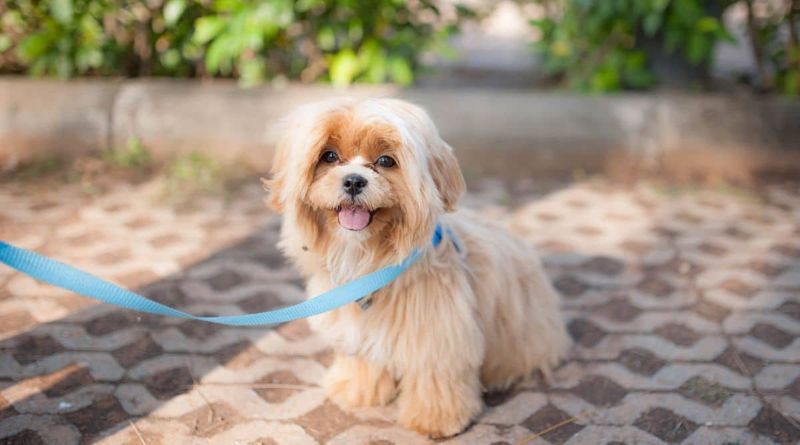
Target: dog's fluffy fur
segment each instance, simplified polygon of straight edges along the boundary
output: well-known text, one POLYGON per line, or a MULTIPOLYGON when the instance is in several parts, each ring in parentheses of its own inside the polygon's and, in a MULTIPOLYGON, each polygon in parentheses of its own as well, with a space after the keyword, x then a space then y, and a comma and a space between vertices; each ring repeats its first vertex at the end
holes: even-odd
POLYGON ((569 344, 559 309, 559 300, 534 252, 499 226, 463 209, 456 212, 456 205, 466 186, 451 148, 442 138, 423 109, 396 99, 353 100, 338 99, 302 107, 284 121, 270 181, 266 181, 271 207, 284 214, 280 246, 307 278, 307 292, 312 296, 406 258, 416 248, 424 253, 413 266, 390 285, 373 294, 369 309, 353 304, 311 319, 312 325, 333 343, 337 355, 323 385, 331 399, 346 407, 385 405, 397 397, 400 424, 432 437, 447 437, 461 432, 482 409, 481 391, 506 390, 511 384, 539 369, 547 376, 569 344), (371 213, 371 223, 361 231, 346 230, 338 221, 340 206, 357 206, 371 213), (352 196, 344 191, 343 177, 356 173, 368 181, 362 193, 352 196), (444 241, 435 249, 430 241, 437 222, 446 228, 444 241), (375 162, 384 155, 393 157, 397 164, 387 168, 375 162), (320 159, 328 150, 337 153, 335 161, 320 159))

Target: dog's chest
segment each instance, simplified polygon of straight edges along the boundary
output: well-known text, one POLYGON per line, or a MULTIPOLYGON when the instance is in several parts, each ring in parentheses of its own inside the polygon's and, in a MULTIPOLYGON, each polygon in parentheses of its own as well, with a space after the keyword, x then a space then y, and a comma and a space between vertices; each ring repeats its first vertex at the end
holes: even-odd
POLYGON ((334 249, 326 258, 326 267, 330 275, 330 278, 334 286, 340 285, 353 280, 371 271, 374 260, 373 255, 359 244, 355 243, 346 243, 334 249))
POLYGON ((337 310, 336 316, 331 318, 335 320, 325 334, 335 342, 340 350, 346 354, 359 355, 391 369, 393 361, 399 357, 407 354, 407 350, 414 340, 410 338, 411 328, 416 322, 410 319, 403 300, 407 290, 397 282, 369 296, 370 305, 350 305, 346 308, 337 310))

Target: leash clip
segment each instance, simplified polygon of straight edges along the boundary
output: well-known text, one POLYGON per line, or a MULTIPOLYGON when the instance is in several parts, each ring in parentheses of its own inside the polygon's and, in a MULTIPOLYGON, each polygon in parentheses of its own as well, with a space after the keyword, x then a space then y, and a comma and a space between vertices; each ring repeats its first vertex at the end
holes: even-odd
POLYGON ((362 311, 365 311, 370 308, 373 302, 372 294, 368 296, 355 301, 358 303, 358 304, 362 311))

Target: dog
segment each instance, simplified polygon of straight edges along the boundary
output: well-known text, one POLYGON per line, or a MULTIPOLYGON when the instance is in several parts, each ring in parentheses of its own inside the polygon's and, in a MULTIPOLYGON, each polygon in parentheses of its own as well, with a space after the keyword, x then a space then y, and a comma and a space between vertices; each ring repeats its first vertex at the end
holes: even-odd
POLYGON ((303 106, 286 118, 281 125, 270 179, 264 179, 268 205, 283 216, 279 246, 306 278, 310 297, 389 265, 398 264, 418 249, 421 256, 405 273, 360 304, 353 303, 309 319, 312 327, 330 340, 336 355, 322 385, 330 399, 345 408, 385 405, 397 398, 399 424, 435 439, 460 434, 482 410, 482 392, 502 391, 539 369, 547 378, 570 344, 559 309, 559 299, 534 251, 501 227, 469 211, 456 208, 466 185, 452 148, 441 137, 424 109, 398 99, 336 99, 303 106), (438 223, 442 229, 443 242, 434 247, 430 241, 438 223))

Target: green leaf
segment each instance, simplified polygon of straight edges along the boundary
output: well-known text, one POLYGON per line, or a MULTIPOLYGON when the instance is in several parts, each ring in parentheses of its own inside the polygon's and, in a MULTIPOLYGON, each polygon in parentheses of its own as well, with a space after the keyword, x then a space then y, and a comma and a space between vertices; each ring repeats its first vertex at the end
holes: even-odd
POLYGON ((239 64, 240 79, 239 84, 245 87, 249 87, 254 86, 263 82, 266 73, 265 66, 265 61, 261 58, 253 58, 239 64))
POLYGON ((653 85, 654 81, 653 75, 649 72, 645 70, 635 70, 625 74, 625 81, 629 87, 637 89, 642 89, 647 88, 653 85))
POLYGON ((459 16, 469 18, 473 18, 477 16, 477 12, 473 9, 466 5, 457 2, 456 6, 456 10, 459 16))
POLYGON ((591 90, 595 92, 605 92, 618 90, 620 86, 619 83, 619 76, 617 70, 607 66, 598 70, 591 76, 590 85, 591 90))
POLYGON ((58 77, 63 78, 67 78, 72 76, 74 70, 74 66, 72 62, 69 57, 65 54, 59 54, 56 58, 55 69, 55 73, 58 77))
POLYGON ((444 42, 436 47, 437 52, 443 60, 450 61, 454 61, 459 59, 459 53, 456 48, 446 42, 444 42))
POLYGON ((663 13, 665 9, 666 9, 670 2, 670 0, 651 0, 654 11, 655 12, 659 13, 663 13))
POLYGON ((213 3, 213 10, 217 12, 233 12, 248 5, 240 0, 215 0, 213 3))
POLYGON ((712 17, 704 17, 697 21, 695 25, 695 29, 700 32, 707 33, 716 33, 721 27, 719 22, 716 18, 712 17))
POLYGON ((413 82, 414 76, 411 66, 408 60, 400 57, 393 57, 389 59, 388 66, 388 70, 391 78, 400 85, 409 85, 413 82))
POLYGON ((102 54, 97 48, 81 47, 77 51, 75 57, 75 64, 81 74, 93 68, 99 67, 102 64, 103 58, 102 54))
POLYGON ((651 37, 655 35, 661 27, 662 21, 662 15, 657 13, 653 14, 650 14, 644 17, 642 24, 642 27, 646 35, 651 37))
POLYGON ((374 39, 370 39, 363 44, 358 53, 360 70, 365 73, 365 80, 371 83, 378 83, 386 80, 387 70, 385 52, 381 47, 379 42, 374 39))
POLYGON ((365 78, 367 82, 374 83, 378 83, 385 82, 387 78, 387 65, 385 56, 382 53, 377 56, 369 66, 366 71, 365 78))
POLYGON ((330 26, 324 26, 317 32, 317 43, 322 50, 327 51, 333 50, 336 44, 336 39, 334 29, 330 26))
POLYGON ((360 67, 365 69, 372 63, 375 57, 381 52, 381 48, 380 43, 373 39, 369 39, 362 44, 358 52, 358 56, 359 62, 360 67))
POLYGON ((627 87, 638 89, 642 89, 651 86, 655 80, 647 65, 647 58, 645 53, 641 51, 635 51, 625 55, 622 79, 627 87))
POLYGON ((13 43, 12 39, 8 36, 4 34, 0 34, 0 53, 4 52, 9 49, 12 45, 13 43))
POLYGON ((50 0, 50 9, 52 13, 53 18, 57 21, 62 24, 68 24, 72 22, 73 16, 73 5, 72 0, 50 0))
POLYGON ((673 0, 673 7, 669 10, 674 11, 676 19, 684 24, 689 26, 704 17, 704 11, 702 5, 703 3, 697 0, 673 0))
POLYGON ((298 0, 295 5, 296 10, 302 12, 308 11, 317 6, 324 5, 324 0, 298 0))
POLYGON ((800 92, 800 72, 796 71, 789 71, 783 80, 782 84, 783 93, 791 97, 797 97, 800 92))
POLYGON ((353 42, 357 42, 361 40, 364 34, 363 24, 360 19, 356 18, 350 20, 348 24, 348 35, 349 39, 353 42))
POLYGON ((195 29, 192 38, 193 41, 199 44, 203 44, 208 42, 215 38, 226 26, 226 21, 217 16, 208 16, 199 18, 195 22, 195 29))
POLYGON ((551 45, 549 49, 552 54, 556 57, 567 57, 571 55, 572 51, 571 45, 567 41, 563 40, 557 40, 551 45))
POLYGON ((205 56, 205 64, 209 72, 216 73, 228 74, 231 68, 231 55, 233 44, 232 38, 226 35, 224 35, 212 41, 207 50, 205 56))
POLYGON ((337 86, 346 86, 350 84, 358 73, 359 63, 357 56, 351 49, 345 49, 338 52, 332 59, 330 65, 330 74, 332 83, 337 86))
POLYGON ((47 73, 48 68, 48 64, 52 62, 52 57, 44 56, 33 61, 30 66, 28 71, 32 76, 37 77, 41 76, 47 73))
POLYGON ((172 48, 159 55, 159 60, 165 67, 169 69, 173 69, 179 65, 180 61, 180 53, 176 48, 172 48))
POLYGON ((709 59, 712 46, 712 40, 704 35, 699 33, 692 33, 689 37, 685 51, 686 57, 689 62, 696 65, 709 59))
POLYGON ((716 38, 721 41, 729 43, 735 45, 739 44, 738 40, 726 27, 722 26, 719 29, 716 34, 716 38))
POLYGON ((26 24, 20 12, 12 9, 5 12, 0 18, 0 25, 7 30, 20 30, 26 24))
POLYGON ((185 10, 187 5, 185 0, 168 0, 164 7, 163 12, 164 20, 167 26, 172 26, 177 23, 180 18, 185 10))
POLYGON ((24 61, 31 62, 39 58, 44 55, 50 46, 50 40, 46 34, 40 31, 39 33, 33 34, 23 39, 19 44, 16 51, 18 56, 24 61))
POLYGON ((673 53, 676 51, 683 40, 684 36, 682 31, 673 27, 668 27, 665 32, 664 41, 664 46, 668 53, 673 53))
POLYGON ((631 51, 624 56, 625 69, 638 69, 644 67, 646 63, 647 59, 645 53, 641 51, 631 51))
POLYGON ((97 47, 104 39, 103 30, 101 25, 90 15, 84 15, 80 21, 79 27, 81 35, 81 39, 80 46, 88 46, 97 47))

